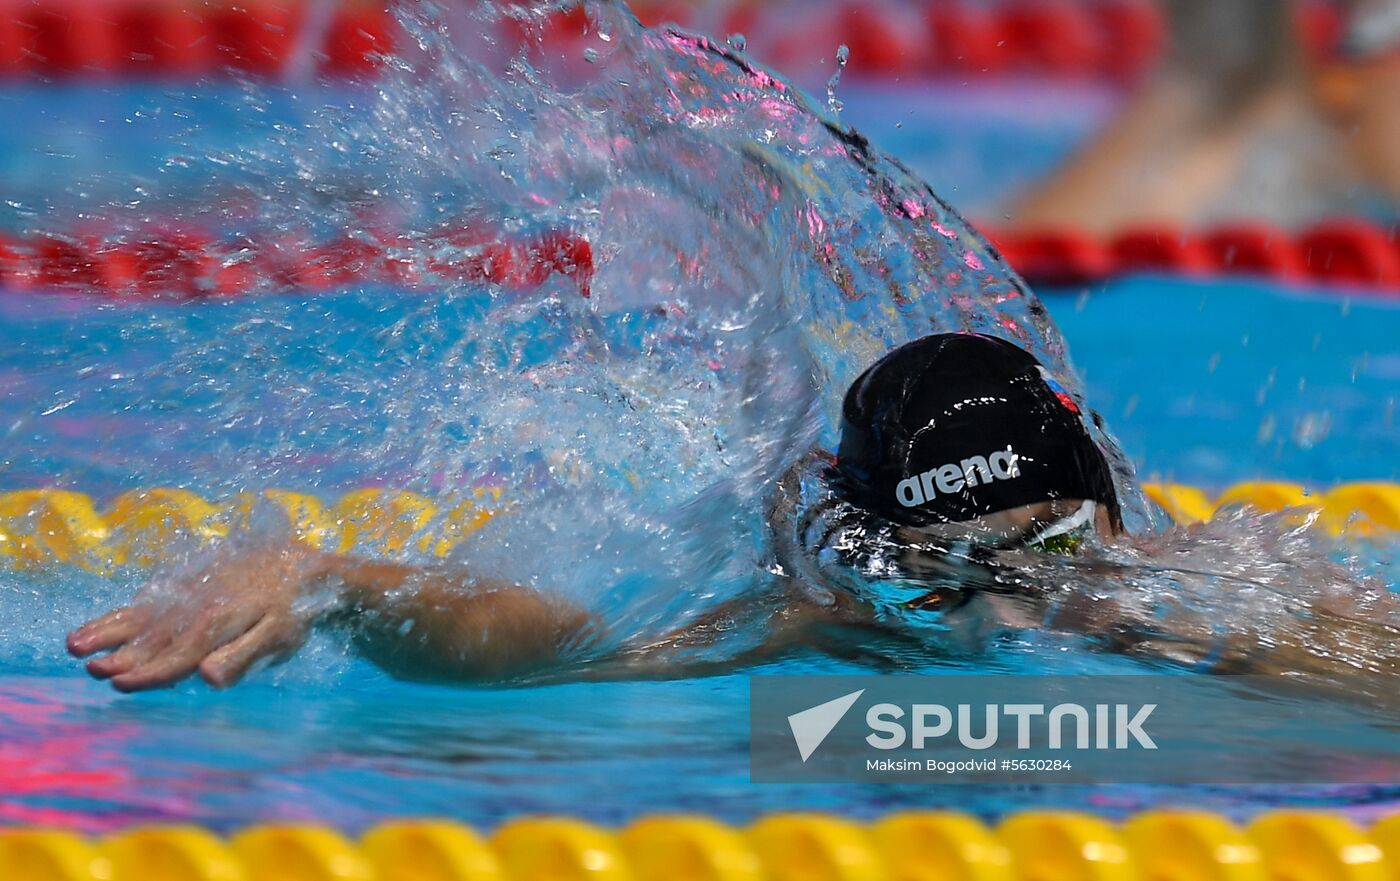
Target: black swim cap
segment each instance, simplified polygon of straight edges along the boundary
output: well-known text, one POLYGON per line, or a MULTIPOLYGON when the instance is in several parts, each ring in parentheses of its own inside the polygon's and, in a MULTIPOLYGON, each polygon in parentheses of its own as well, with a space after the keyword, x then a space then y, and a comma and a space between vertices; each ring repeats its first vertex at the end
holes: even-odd
POLYGON ((836 468, 837 485, 854 504, 894 521, 911 525, 963 521, 1028 504, 1057 499, 1091 500, 1106 505, 1115 524, 1121 522, 1110 466, 1084 426, 1078 404, 1030 353, 1007 341, 980 334, 941 334, 925 337, 895 349, 864 372, 849 389, 843 407, 844 421, 836 468))

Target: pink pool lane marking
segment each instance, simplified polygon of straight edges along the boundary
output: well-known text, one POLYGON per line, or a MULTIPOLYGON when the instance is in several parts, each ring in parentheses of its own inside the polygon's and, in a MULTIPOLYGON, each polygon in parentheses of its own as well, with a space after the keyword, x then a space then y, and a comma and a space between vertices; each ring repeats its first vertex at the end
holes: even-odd
MULTIPOLYGON (((89 812, 45 803, 57 800, 73 800, 102 805, 129 800, 132 792, 140 790, 140 782, 128 765, 127 754, 131 744, 141 737, 140 727, 129 723, 87 722, 75 717, 73 708, 48 694, 47 687, 8 683, 0 691, 0 801, 0 823, 61 826, 91 832, 104 832, 114 824, 99 807, 89 812)), ((156 817, 167 813, 156 809, 156 817)))

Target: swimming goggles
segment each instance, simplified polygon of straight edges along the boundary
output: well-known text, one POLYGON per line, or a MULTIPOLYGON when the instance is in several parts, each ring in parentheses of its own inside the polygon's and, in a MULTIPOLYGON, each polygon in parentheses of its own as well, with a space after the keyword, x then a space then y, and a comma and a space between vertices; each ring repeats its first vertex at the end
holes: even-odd
MULTIPOLYGON (((1075 512, 1032 533, 1030 538, 1011 544, 999 544, 995 546, 958 544, 953 554, 969 563, 984 565, 993 561, 995 550, 1018 546, 1048 554, 1071 555, 1078 551, 1095 527, 1097 504, 1086 500, 1075 512)), ((1014 593, 1014 590, 1004 590, 983 586, 958 587, 942 585, 901 603, 902 607, 911 611, 945 613, 964 607, 977 592, 1014 593)))
POLYGON ((1098 504, 1093 501, 1085 501, 1074 513, 1051 524, 1033 535, 1025 546, 1030 549, 1048 553, 1069 554, 1077 552, 1094 528, 1098 504))

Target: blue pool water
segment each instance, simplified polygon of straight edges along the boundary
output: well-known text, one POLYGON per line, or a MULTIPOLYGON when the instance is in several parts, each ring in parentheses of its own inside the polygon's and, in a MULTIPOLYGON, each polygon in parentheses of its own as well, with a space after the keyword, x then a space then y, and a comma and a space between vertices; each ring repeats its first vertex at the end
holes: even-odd
MULTIPOLYGON (((775 809, 832 809, 863 817, 900 807, 953 806, 991 816, 1036 805, 1086 807, 1116 816, 1149 804, 1189 803, 1242 815, 1279 803, 1343 805, 1360 814, 1396 805, 1400 793, 1385 789, 974 788, 752 785, 747 780, 747 676, 754 672, 849 673, 868 669, 852 662, 802 656, 735 673, 674 681, 580 682, 529 688, 442 687, 396 682, 323 633, 285 667, 261 672, 232 692, 213 693, 197 683, 131 698, 90 680, 61 648, 71 626, 133 595, 140 572, 108 577, 57 567, 0 576, 0 822, 58 824, 98 831, 140 822, 190 820, 226 829, 257 819, 312 819, 354 830, 386 816, 439 814, 489 826, 519 813, 561 812, 612 823, 652 811, 702 811, 738 821, 775 809)), ((55 484, 87 492, 102 504, 123 490, 160 484, 186 486, 218 498, 256 474, 326 495, 429 471, 455 438, 432 437, 431 421, 397 403, 452 393, 427 381, 404 388, 375 381, 375 370, 452 360, 460 329, 481 316, 471 291, 439 299, 421 292, 362 290, 332 296, 186 304, 114 304, 44 293, 0 292, 0 490, 55 484), (268 426, 305 413, 309 429, 290 442, 268 426)), ((1142 474, 1213 487, 1264 476, 1326 487, 1340 480, 1400 478, 1395 402, 1400 389, 1400 308, 1357 292, 1286 289, 1254 282, 1134 277, 1088 291, 1047 292, 1046 299, 1088 391, 1142 474)), ((214 197, 239 174, 210 181, 206 164, 184 162, 170 144, 236 153, 263 144, 268 126, 300 123, 327 95, 247 93, 230 85, 191 96, 168 89, 13 89, 0 96, 12 114, 33 121, 0 133, 0 182, 12 196, 0 213, 0 229, 23 230, 129 197, 133 182, 171 202, 214 197)), ((899 93, 854 85, 843 95, 848 115, 972 214, 988 210, 1071 148, 1111 106, 1110 96, 1053 96, 1070 111, 1033 116, 1017 111, 1038 93, 923 88, 917 115, 890 113, 899 93)), ((1126 672, 1132 661, 1072 653, 1058 672, 1126 672)), ((988 660, 992 669, 1026 673, 1044 659, 1032 646, 988 660)), ((1393 587, 1399 580, 1389 544, 1364 548, 1393 587)), ((906 672, 931 668, 932 662, 905 661, 906 672)))
POLYGON ((1052 297, 1052 308, 1088 384, 1091 397, 1111 423, 1145 477, 1215 487, 1242 480, 1279 479, 1325 488, 1345 480, 1395 480, 1400 473, 1400 432, 1395 411, 1400 390, 1400 343, 1395 336, 1400 316, 1396 303, 1358 292, 1343 293, 1282 287, 1263 282, 1220 282, 1148 277, 1124 280, 1087 294, 1052 297))
MULTIPOLYGON (((1392 805, 1397 794, 1385 790, 1309 791, 1129 787, 1032 789, 750 785, 747 762, 747 672, 683 681, 567 684, 527 689, 455 688, 398 683, 324 636, 283 669, 261 673, 231 693, 212 693, 199 684, 137 697, 120 696, 86 677, 61 651, 62 633, 75 622, 130 594, 138 578, 112 579, 58 569, 6 576, 0 611, 9 635, 0 658, 0 819, 105 828, 134 822, 193 819, 227 828, 255 818, 318 819, 354 829, 385 815, 445 815, 488 825, 521 812, 567 812, 611 822, 655 810, 700 810, 737 820, 779 808, 829 808, 864 816, 901 806, 955 806, 989 815, 1028 805, 1090 806, 1113 815, 1149 804, 1192 802, 1240 814, 1283 801, 1349 805, 1359 812, 1392 805)), ((1324 486, 1341 479, 1397 478, 1394 422, 1400 310, 1380 302, 1247 283, 1127 279, 1088 294, 1054 294, 1048 299, 1090 388, 1143 470, 1206 486, 1269 475, 1324 486), (1330 431, 1301 432, 1297 425, 1326 416, 1330 431), (1279 428, 1262 439, 1259 426, 1269 419, 1279 428)), ((220 427, 181 420, 179 408, 144 415, 123 427, 123 413, 83 414, 81 405, 51 413, 43 384, 67 373, 65 365, 98 351, 109 369, 135 371, 165 353, 168 337, 132 332, 153 307, 103 307, 37 295, 0 299, 0 352, 16 351, 26 339, 46 341, 34 361, 0 360, 6 409, 21 416, 3 439, 4 488, 57 483, 83 488, 99 498, 159 478, 216 492, 220 463, 205 447, 220 427), (132 456, 157 464, 131 468, 132 456)), ((332 300, 329 316, 349 339, 363 339, 395 321, 417 298, 384 291, 332 300)), ((204 340, 273 304, 239 303, 214 307, 154 307, 164 325, 201 326, 204 340)), ((764 672, 855 672, 857 664, 801 657, 759 669, 764 672)), ((1068 669, 1123 672, 1131 662, 1085 655, 1068 669)), ((317 481, 323 489, 355 485, 353 460, 317 481)), ((299 302, 289 301, 272 310, 295 326, 299 302)), ((996 663, 1006 670, 1034 661, 1012 656, 996 663)), ((324 300, 309 321, 326 321, 324 300)))
MULTIPOLYGON (((0 208, 0 232, 51 227, 50 221, 129 200, 133 181, 151 194, 187 199, 210 188, 206 167, 189 159, 190 145, 212 145, 229 156, 261 146, 271 126, 303 124, 323 104, 352 105, 366 98, 354 88, 255 90, 228 83, 190 89, 173 85, 141 85, 101 88, 55 84, 36 86, 12 85, 0 91, 0 110, 27 123, 0 131, 0 179, 8 196, 0 208)), ((1010 199, 1065 158, 1104 121, 1120 99, 1118 93, 1085 85, 967 84, 931 82, 902 86, 853 79, 842 86, 843 118, 902 160, 969 217, 994 219, 1010 199)), ((230 185, 238 177, 227 169, 220 183, 230 185)))

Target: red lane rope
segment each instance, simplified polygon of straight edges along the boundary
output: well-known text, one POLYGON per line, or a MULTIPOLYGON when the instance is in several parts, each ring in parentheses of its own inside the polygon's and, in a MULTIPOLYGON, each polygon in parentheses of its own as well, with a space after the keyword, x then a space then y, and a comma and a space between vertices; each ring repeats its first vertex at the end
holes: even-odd
MULTIPOLYGON (((1091 4, 1066 0, 1012 0, 990 7, 967 0, 927 0, 914 4, 872 4, 863 0, 836 0, 806 8, 796 21, 790 4, 773 7, 738 0, 725 4, 689 4, 680 0, 637 0, 633 7, 645 24, 670 22, 728 33, 745 32, 755 57, 782 70, 827 60, 840 42, 850 46, 852 70, 885 74, 970 74, 1011 72, 1122 77, 1134 74, 1156 59, 1163 35, 1162 21, 1152 0, 1104 0, 1091 4)), ((0 0, 0 76, 82 77, 201 76, 231 71, 274 77, 309 49, 323 73, 339 77, 372 72, 379 56, 391 52, 401 37, 386 0, 345 0, 328 27, 311 34, 311 4, 306 0, 267 0, 211 5, 181 0, 0 0)), ((596 37, 583 15, 560 12, 542 29, 549 48, 568 50, 573 42, 596 37)), ((506 23, 500 35, 506 43, 523 38, 518 24, 506 23)))
POLYGON ((498 238, 474 228, 440 232, 417 241, 389 235, 311 244, 291 238, 261 242, 246 240, 218 242, 209 234, 188 230, 110 239, 93 236, 44 236, 0 242, 0 290, 78 292, 114 298, 169 297, 186 299, 235 296, 258 293, 309 293, 365 284, 387 284, 402 287, 427 287, 446 281, 498 284, 507 288, 536 288, 556 273, 571 279, 584 297, 589 296, 595 266, 590 242, 571 232, 550 232, 531 238, 498 238), (414 253, 434 255, 428 258, 408 259, 410 245, 414 253))
MULTIPOLYGON (((844 43, 850 50, 848 70, 882 76, 1016 74, 1132 79, 1156 61, 1166 36, 1164 22, 1154 0, 1005 0, 990 6, 977 0, 921 0, 914 2, 835 0, 805 4, 748 2, 744 0, 688 6, 676 0, 633 0, 632 7, 642 22, 650 26, 671 22, 719 35, 745 34, 748 52, 761 62, 786 73, 829 64, 837 46, 844 43)), ((591 36, 585 18, 576 11, 553 16, 543 30, 547 48, 562 48, 591 36)))
POLYGON ((393 51, 397 34, 396 21, 383 4, 345 3, 336 8, 330 21, 313 31, 308 0, 263 0, 229 5, 147 0, 6 0, 0 3, 0 77, 97 78, 212 75, 230 72, 273 77, 285 71, 290 62, 308 53, 324 74, 346 77, 373 72, 380 57, 393 51))
MULTIPOLYGON (((553 231, 530 237, 503 237, 475 226, 438 232, 413 240, 389 233, 313 244, 290 237, 266 241, 243 239, 221 242, 208 233, 188 230, 125 236, 42 236, 0 241, 0 290, 80 292, 115 298, 140 297, 206 298, 263 293, 307 293, 364 284, 425 288, 447 281, 496 284, 509 288, 535 288, 557 274, 571 279, 583 296, 589 296, 595 271, 593 248, 585 238, 569 231, 553 231)), ((991 237, 1009 263, 1034 285, 1078 287, 1137 272, 1194 276, 1254 276, 1290 283, 1375 291, 1379 295, 1400 297, 1400 230, 1356 220, 1333 220, 1293 233, 1264 225, 1240 224, 1189 233, 1167 226, 1133 228, 1105 238, 1068 231, 991 232, 991 237)))
POLYGON ((1351 218, 1324 222, 1295 233, 1261 224, 1237 224, 1191 233, 1168 226, 1137 227, 1104 238, 1067 230, 994 231, 989 234, 1009 263, 1034 285, 1067 286, 1090 284, 1129 273, 1152 272, 1191 275, 1250 275, 1292 282, 1376 287, 1400 296, 1400 227, 1386 227, 1351 218))
MULTIPOLYGON (((849 69, 878 76, 1016 74, 1134 79, 1158 59, 1167 34, 1160 12, 1153 0, 1006 0, 990 5, 974 0, 920 0, 916 2, 836 0, 804 6, 799 17, 792 3, 770 5, 749 0, 691 3, 684 0, 633 0, 633 8, 646 25, 672 22, 722 34, 745 33, 753 56, 785 72, 827 62, 839 43, 851 47, 849 69)), ((308 52, 325 75, 356 76, 371 73, 402 39, 387 0, 343 0, 328 25, 314 29, 310 0, 251 0, 214 4, 177 0, 0 0, 0 76, 81 77, 202 76, 229 72, 276 77, 308 52)), ((1316 58, 1334 53, 1342 25, 1336 4, 1312 0, 1297 14, 1300 36, 1316 58)), ((574 43, 597 37, 578 10, 554 15, 540 28, 548 49, 582 52, 574 43)), ((499 35, 505 47, 525 37, 517 23, 507 22, 499 35)))

